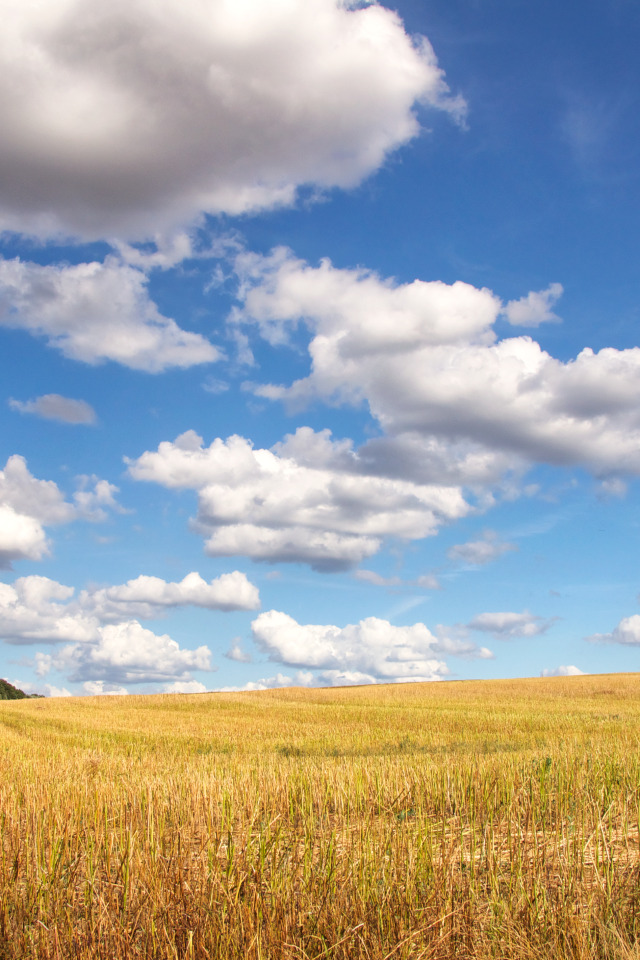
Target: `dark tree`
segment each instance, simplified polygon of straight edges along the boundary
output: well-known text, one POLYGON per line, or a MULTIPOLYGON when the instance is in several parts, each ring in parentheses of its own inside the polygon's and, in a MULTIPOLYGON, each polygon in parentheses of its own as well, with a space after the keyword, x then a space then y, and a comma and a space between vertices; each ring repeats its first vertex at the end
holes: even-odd
POLYGON ((21 690, 14 686, 4 679, 0 679, 0 700, 11 700, 28 698, 28 695, 21 690))

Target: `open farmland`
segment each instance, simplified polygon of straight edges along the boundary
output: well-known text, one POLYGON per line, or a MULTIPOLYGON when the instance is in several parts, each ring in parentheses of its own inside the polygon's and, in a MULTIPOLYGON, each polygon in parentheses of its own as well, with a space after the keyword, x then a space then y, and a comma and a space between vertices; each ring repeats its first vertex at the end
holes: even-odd
POLYGON ((401 685, 332 689, 289 689, 252 693, 14 701, 0 703, 0 958, 289 958, 293 960, 421 960, 445 958, 627 958, 640 956, 634 945, 640 931, 640 675, 401 685))

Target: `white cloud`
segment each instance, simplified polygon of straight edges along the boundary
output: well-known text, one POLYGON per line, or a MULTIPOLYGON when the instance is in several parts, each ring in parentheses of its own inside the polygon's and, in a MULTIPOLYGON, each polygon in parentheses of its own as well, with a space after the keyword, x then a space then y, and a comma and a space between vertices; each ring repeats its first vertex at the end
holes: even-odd
POLYGON ((119 492, 119 488, 105 480, 101 480, 96 475, 90 476, 82 475, 76 478, 79 488, 73 496, 78 516, 91 522, 104 522, 107 518, 106 507, 122 514, 126 512, 116 501, 115 494, 119 492))
POLYGON ((433 590, 438 590, 442 589, 441 584, 437 577, 433 574, 426 574, 417 578, 415 582, 416 585, 424 589, 433 590))
POLYGON ((53 481, 39 480, 31 475, 24 458, 14 454, 8 459, 4 469, 0 471, 0 503, 10 506, 17 513, 32 517, 44 525, 64 524, 74 519, 75 512, 73 506, 65 501, 64 495, 53 481))
POLYGON ((354 577, 362 582, 369 583, 375 586, 390 588, 408 586, 417 586, 423 589, 434 590, 440 590, 441 586, 436 576, 432 574, 426 574, 421 576, 414 580, 405 581, 398 576, 385 577, 372 570, 364 569, 359 569, 354 571, 354 577))
POLYGON ((187 693, 185 694, 202 693, 207 692, 207 687, 199 681, 176 681, 166 685, 162 688, 164 693, 187 693))
POLYGON ((38 480, 29 472, 25 458, 14 454, 8 459, 4 469, 0 470, 0 569, 11 569, 12 563, 19 560, 39 560, 49 554, 50 546, 45 533, 45 526, 65 524, 80 519, 98 522, 106 519, 105 507, 121 510, 113 497, 119 488, 96 477, 79 477, 80 489, 74 495, 74 504, 69 503, 54 481, 38 480))
POLYGON ((50 657, 47 665, 67 674, 72 682, 101 681, 111 684, 163 682, 191 680, 191 670, 211 670, 210 651, 205 645, 193 650, 182 648, 169 635, 157 635, 134 620, 100 627, 97 641, 69 645, 50 657))
POLYGON ((178 265, 187 259, 197 259, 218 253, 222 255, 234 247, 232 242, 225 244, 222 238, 218 243, 214 242, 213 247, 205 252, 198 248, 189 232, 183 231, 175 231, 168 235, 160 233, 155 234, 151 243, 139 245, 130 244, 118 238, 111 241, 113 247, 126 264, 139 268, 144 274, 156 269, 167 270, 178 265))
POLYGON ((215 396, 220 395, 228 391, 229 387, 228 383, 217 378, 209 377, 203 382, 202 387, 204 391, 215 396))
POLYGON ((48 545, 43 526, 34 518, 17 512, 9 505, 0 503, 0 569, 11 569, 13 561, 26 559, 39 560, 48 553, 48 545))
POLYGON ((231 643, 229 650, 223 655, 228 659, 238 662, 247 663, 252 662, 252 656, 243 649, 240 638, 235 638, 231 643))
POLYGON ((619 478, 607 478, 601 481, 598 485, 597 492, 597 496, 601 499, 605 500, 613 498, 623 499, 627 493, 627 483, 619 478))
POLYGON ((184 684, 184 692, 198 692, 202 686, 190 676, 193 670, 211 670, 211 651, 203 644, 195 650, 182 648, 168 635, 158 635, 142 626, 135 617, 159 617, 171 608, 188 604, 218 610, 255 609, 259 602, 258 591, 242 573, 236 571, 206 583, 197 573, 189 574, 178 584, 151 577, 141 577, 119 586, 82 591, 76 599, 73 588, 40 576, 19 577, 12 585, 0 583, 0 639, 13 645, 67 644, 52 653, 36 652, 33 663, 36 674, 42 677, 54 670, 64 673, 70 681, 83 683, 85 691, 92 694, 122 692, 120 684, 143 683, 184 684))
POLYGON ((214 610, 256 610, 260 607, 259 590, 249 581, 244 573, 234 571, 207 582, 196 572, 189 573, 179 582, 168 582, 160 578, 151 576, 140 576, 122 585, 83 591, 78 599, 82 608, 91 612, 102 621, 115 621, 132 618, 151 619, 161 616, 171 608, 189 605, 214 610))
POLYGON ((517 300, 509 301, 504 308, 504 314, 511 325, 535 327, 545 322, 559 322, 559 318, 553 311, 553 307, 564 291, 562 285, 558 283, 553 283, 545 290, 531 293, 517 300))
POLYGON ((129 473, 134 479, 155 482, 171 489, 193 489, 198 491, 198 529, 207 537, 205 549, 212 556, 248 555, 256 560, 308 563, 317 570, 348 569, 379 550, 385 537, 414 540, 433 535, 441 524, 464 516, 470 510, 458 486, 417 484, 399 479, 379 477, 363 473, 349 441, 331 441, 329 430, 317 434, 303 427, 272 450, 254 449, 249 441, 239 436, 214 440, 208 448, 192 430, 129 463, 129 473))
POLYGON ((636 614, 621 620, 611 633, 600 634, 598 633, 588 636, 586 639, 591 642, 605 643, 610 644, 618 644, 628 646, 640 646, 640 615, 636 614))
POLYGON ((308 687, 314 685, 314 675, 309 671, 303 671, 299 670, 292 676, 279 673, 273 676, 261 679, 256 682, 250 682, 245 685, 244 689, 249 690, 262 690, 284 688, 295 686, 299 686, 308 687))
POLYGON ((70 697, 74 695, 64 687, 60 687, 50 684, 35 684, 29 681, 12 680, 13 685, 27 694, 33 694, 42 695, 53 698, 70 697))
MULTIPOLYGON (((15 454, 7 460, 4 470, 0 471, 0 510, 3 506, 22 518, 31 519, 37 526, 24 522, 24 530, 32 530, 36 541, 40 545, 34 554, 28 554, 30 559, 38 559, 47 551, 42 526, 65 524, 77 519, 101 522, 107 518, 106 508, 124 512, 115 499, 118 487, 94 475, 77 477, 78 490, 73 495, 74 504, 66 501, 64 495, 53 481, 38 480, 30 474, 25 459, 15 454)), ((11 520, 7 514, 7 523, 3 527, 6 536, 11 520)))
MULTIPOLYGON (((489 329, 500 312, 500 300, 487 289, 480 290, 459 281, 450 286, 440 281, 397 284, 365 269, 337 269, 326 258, 315 268, 296 258, 290 250, 280 247, 267 256, 244 252, 236 257, 235 268, 240 281, 239 298, 242 304, 231 316, 235 322, 249 320, 258 324, 263 337, 273 344, 288 342, 291 334, 303 321, 321 336, 311 346, 316 375, 330 376, 324 364, 323 350, 335 352, 339 338, 340 367, 350 357, 354 362, 364 356, 397 353, 472 339, 491 343, 494 338, 489 329)), ((327 380, 322 385, 323 393, 338 391, 344 396, 349 388, 341 379, 331 386, 327 380)))
POLYGON ((17 579, 12 585, 0 584, 0 638, 11 644, 22 644, 72 642, 87 642, 98 638, 98 620, 69 603, 75 590, 48 578, 34 575, 17 579))
MULTIPOLYGON (((241 686, 230 686, 219 688, 219 692, 242 692, 261 691, 295 686, 310 687, 366 685, 379 682, 375 676, 354 671, 330 670, 323 670, 315 674, 310 671, 299 670, 293 675, 279 674, 255 681, 250 681, 241 686)), ((385 680, 381 682, 394 682, 385 680)))
POLYGON ((100 681, 85 681, 82 686, 84 693, 91 696, 125 696, 129 694, 125 687, 115 684, 110 684, 100 679, 100 681))
POLYGON ((8 403, 11 408, 21 413, 34 414, 43 418, 73 424, 83 424, 87 425, 95 423, 96 419, 95 410, 86 401, 64 397, 58 394, 47 394, 28 401, 21 401, 11 398, 8 403))
POLYGON ((33 663, 36 676, 41 677, 46 676, 52 668, 53 664, 53 656, 40 651, 35 654, 33 663))
POLYGON ((244 524, 233 524, 214 529, 205 544, 205 552, 211 556, 247 556, 258 562, 306 563, 318 572, 334 572, 351 568, 363 559, 377 552, 381 546, 381 539, 363 536, 351 536, 330 531, 314 531, 304 527, 290 527, 280 530, 270 529, 264 525, 244 524))
POLYGON ((397 576, 390 577, 386 578, 374 571, 366 569, 359 569, 354 571, 354 577, 362 582, 369 583, 375 586, 388 587, 394 587, 402 585, 403 581, 397 576))
MULTIPOLYGON (((320 676, 325 683, 331 686, 349 686, 374 684, 381 681, 374 675, 352 670, 343 670, 336 669, 321 671, 320 676)), ((385 679, 381 682, 394 682, 385 679)), ((428 679, 440 679, 440 676, 428 679)), ((402 678, 401 682, 405 682, 407 678, 402 678)), ((420 677, 416 682, 420 682, 420 677)))
MULTIPOLYGON (((307 670, 318 670, 320 678, 330 683, 384 682, 410 680, 437 680, 450 673, 445 663, 436 657, 443 650, 440 640, 422 623, 404 627, 394 626, 387 621, 372 617, 343 628, 332 625, 302 625, 284 613, 273 610, 262 614, 252 624, 253 638, 257 645, 267 653, 270 660, 307 670)), ((457 644, 451 640, 447 652, 468 654, 473 644, 457 644)))
POLYGON ((535 615, 525 610, 521 613, 511 612, 488 612, 477 615, 467 624, 470 629, 491 633, 495 638, 505 640, 517 637, 531 637, 538 636, 546 632, 554 622, 555 618, 546 619, 535 615))
POLYGON ((546 668, 541 671, 540 677, 560 677, 581 676, 585 675, 584 671, 573 665, 566 665, 551 669, 546 668))
POLYGON ((0 471, 0 569, 10 569, 13 562, 24 559, 39 560, 48 554, 49 548, 44 526, 68 523, 77 517, 76 509, 65 500, 64 496, 54 482, 36 479, 29 471, 25 459, 15 454, 8 459, 4 469, 0 471))
POLYGON ((114 236, 147 237, 193 219, 200 211, 234 214, 292 203, 300 185, 351 187, 378 168, 389 153, 419 133, 414 107, 419 101, 462 118, 465 102, 450 96, 431 46, 425 38, 409 39, 397 14, 376 4, 361 6, 329 0, 242 0, 237 2, 182 0, 96 4, 87 0, 49 0, 45 6, 1 1, 3 32, 0 48, 0 80, 12 94, 0 103, 0 181, 11 186, 0 192, 0 228, 47 235, 61 231, 89 238, 114 236))
POLYGON ((43 689, 46 696, 54 698, 64 698, 73 696, 73 694, 64 687, 59 687, 49 684, 44 684, 43 689))
POLYGON ((525 462, 512 454, 506 454, 496 450, 483 449, 468 441, 460 441, 454 437, 446 438, 422 435, 414 431, 391 436, 385 435, 368 439, 358 450, 358 456, 363 472, 426 483, 443 483, 455 485, 465 485, 477 491, 491 485, 501 484, 504 474, 519 476, 525 467, 525 462))
POLYGON ((201 335, 181 329, 174 321, 160 314, 155 304, 149 299, 146 274, 111 257, 102 262, 45 266, 19 260, 0 260, 0 326, 22 329, 34 335, 46 338, 49 345, 59 350, 67 357, 90 364, 96 364, 110 360, 134 369, 156 374, 170 367, 185 368, 218 360, 220 351, 201 335))
POLYGON ((446 554, 450 559, 478 566, 492 562, 509 551, 517 550, 517 545, 500 540, 498 534, 492 530, 485 530, 482 540, 472 541, 452 546, 446 554))
POLYGON ((468 629, 466 625, 458 624, 451 626, 439 625, 434 629, 438 640, 437 647, 438 653, 455 656, 465 659, 495 659, 493 652, 485 647, 479 647, 472 641, 468 639, 468 629))
MULTIPOLYGON (((367 405, 388 436, 382 440, 418 452, 418 463, 427 462, 429 479, 441 482, 470 463, 479 483, 493 482, 502 471, 532 462, 585 466, 598 474, 640 473, 640 348, 591 350, 586 348, 566 364, 552 357, 527 335, 498 340, 493 326, 503 306, 492 292, 462 283, 421 282, 398 284, 365 270, 338 269, 326 261, 314 268, 280 248, 267 257, 244 253, 237 258, 240 306, 231 317, 233 324, 255 324, 261 335, 273 343, 287 342, 291 330, 302 323, 310 330, 310 374, 290 384, 253 386, 255 394, 297 406, 313 400, 367 405)), ((474 482, 472 472, 460 482, 474 482)), ((391 456, 382 459, 387 471, 391 456)))
MULTIPOLYGON (((11 644, 28 645, 39 643, 57 643, 93 644, 103 648, 107 640, 122 635, 108 631, 104 624, 119 624, 125 627, 129 621, 134 621, 133 639, 154 636, 150 632, 136 633, 138 618, 148 619, 161 617, 172 608, 190 605, 213 610, 256 610, 259 606, 259 590, 241 573, 235 570, 208 583, 196 573, 190 573, 179 583, 167 582, 159 578, 142 576, 123 585, 85 590, 75 599, 74 589, 45 577, 34 575, 17 579, 12 585, 0 583, 0 638, 11 644)), ((36 655, 40 673, 48 672, 55 656, 40 653, 36 655)))

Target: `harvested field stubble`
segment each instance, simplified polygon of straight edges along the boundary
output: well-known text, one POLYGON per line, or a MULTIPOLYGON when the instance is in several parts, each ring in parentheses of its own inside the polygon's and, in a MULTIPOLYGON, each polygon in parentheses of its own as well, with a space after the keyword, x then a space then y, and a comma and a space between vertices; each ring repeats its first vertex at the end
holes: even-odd
POLYGON ((0 706, 0 959, 19 958, 249 958, 299 960, 443 960, 447 958, 640 958, 640 753, 640 675, 617 676, 218 694, 3 702, 0 706))

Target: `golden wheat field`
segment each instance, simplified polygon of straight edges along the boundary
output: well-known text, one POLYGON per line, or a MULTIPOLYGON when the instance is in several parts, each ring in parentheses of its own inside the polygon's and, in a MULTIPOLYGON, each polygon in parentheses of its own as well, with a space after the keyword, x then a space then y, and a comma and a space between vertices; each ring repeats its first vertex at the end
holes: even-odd
POLYGON ((300 960, 440 960, 446 958, 640 958, 636 942, 640 934, 640 674, 536 680, 397 685, 317 690, 292 689, 247 693, 0 702, 0 958, 248 958, 300 960))

